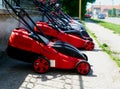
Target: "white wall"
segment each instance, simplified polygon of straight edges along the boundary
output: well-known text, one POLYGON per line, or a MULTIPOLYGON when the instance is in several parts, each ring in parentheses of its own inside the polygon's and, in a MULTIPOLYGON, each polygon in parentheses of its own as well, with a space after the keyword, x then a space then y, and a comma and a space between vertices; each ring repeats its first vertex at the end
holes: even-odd
MULTIPOLYGON (((2 14, 4 15, 0 15, 0 52, 3 51, 5 51, 7 46, 9 37, 13 29, 20 26, 21 27, 27 28, 21 24, 16 20, 12 17, 8 16, 10 15, 6 15, 2 14)), ((37 15, 39 16, 35 15, 37 16, 34 15, 31 15, 31 18, 36 22, 41 20, 42 19, 41 16, 37 15)), ((25 20, 33 27, 34 27, 32 23, 27 19, 25 20)))

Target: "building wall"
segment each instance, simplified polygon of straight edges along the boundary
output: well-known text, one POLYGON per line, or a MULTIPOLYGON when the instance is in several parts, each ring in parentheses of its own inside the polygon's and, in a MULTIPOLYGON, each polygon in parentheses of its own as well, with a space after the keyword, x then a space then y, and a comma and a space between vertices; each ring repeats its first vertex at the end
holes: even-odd
MULTIPOLYGON (((5 50, 7 46, 9 37, 13 29, 17 27, 22 27, 26 28, 26 26, 22 25, 19 21, 15 20, 12 16, 10 16, 7 10, 2 6, 5 6, 1 4, 3 4, 2 1, 3 0, 0 0, 0 53, 1 51, 5 51, 5 50)), ((21 0, 22 7, 26 8, 27 11, 33 20, 36 22, 40 20, 42 20, 42 18, 41 14, 37 11, 33 10, 35 9, 30 9, 33 8, 32 1, 33 0, 21 0)), ((25 18, 28 23, 33 27, 34 27, 32 23, 27 19, 25 18)), ((14 3, 10 1, 12 0, 9 0, 10 3, 14 3)))
POLYGON ((0 22, 0 51, 5 51, 5 50, 7 46, 8 39, 12 30, 16 27, 18 26, 18 22, 9 16, 4 14, 5 15, 1 14, 0 15, 0 19, 1 17, 0 22))
POLYGON ((94 16, 100 13, 102 13, 106 15, 107 17, 108 15, 108 11, 113 9, 114 7, 116 10, 116 15, 118 16, 120 14, 119 10, 120 12, 120 5, 116 6, 107 5, 109 6, 103 5, 93 5, 91 8, 91 12, 95 13, 93 14, 94 16))
MULTIPOLYGON (((27 27, 23 25, 18 21, 9 15, 6 10, 0 10, 0 12, 3 12, 1 13, 0 14, 0 51, 5 51, 5 50, 7 46, 9 37, 13 29, 17 27, 22 27, 26 28, 27 27)), ((30 15, 32 19, 36 22, 42 20, 42 19, 41 15, 36 14, 35 15, 33 11, 33 13, 31 12, 30 11, 30 15)), ((34 27, 32 23, 27 19, 25 20, 33 27, 34 27)))

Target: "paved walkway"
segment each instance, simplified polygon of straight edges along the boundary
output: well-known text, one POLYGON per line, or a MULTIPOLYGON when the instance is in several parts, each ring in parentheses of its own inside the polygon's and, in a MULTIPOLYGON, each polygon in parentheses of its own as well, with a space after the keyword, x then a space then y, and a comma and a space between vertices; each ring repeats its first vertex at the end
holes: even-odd
MULTIPOLYGON (((32 65, 18 61, 14 60, 10 58, 5 55, 1 58, 4 59, 3 62, 0 62, 0 89, 120 89, 120 68, 117 67, 116 63, 111 60, 109 56, 100 49, 96 42, 95 43, 95 50, 93 51, 81 51, 87 54, 89 59, 89 62, 91 65, 92 70, 90 74, 86 76, 82 76, 78 75, 75 71, 58 70, 52 69, 48 72, 44 74, 38 74, 33 71, 32 65)), ((94 25, 94 28, 97 28, 95 24, 87 22, 88 27, 90 25, 91 25, 90 27, 94 25)))
POLYGON ((95 34, 100 42, 104 44, 104 43, 108 45, 111 49, 114 53, 115 51, 120 58, 120 35, 116 34, 112 31, 105 28, 101 26, 91 22, 88 20, 86 23, 87 28, 89 28, 94 34, 95 32, 95 34))
POLYGON ((116 52, 120 52, 120 35, 116 34, 112 31, 105 28, 101 26, 91 22, 89 20, 86 22, 86 26, 94 33, 95 33, 95 34, 100 42, 103 43, 105 43, 109 45, 112 50, 116 52))

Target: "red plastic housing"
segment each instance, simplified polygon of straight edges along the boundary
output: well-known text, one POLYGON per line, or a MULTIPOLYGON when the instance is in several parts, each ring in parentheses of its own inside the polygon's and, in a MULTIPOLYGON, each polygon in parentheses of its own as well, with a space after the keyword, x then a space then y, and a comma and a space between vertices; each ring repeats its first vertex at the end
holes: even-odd
MULTIPOLYGON (((55 29, 51 27, 45 22, 37 22, 37 26, 41 29, 43 33, 49 36, 51 36, 58 40, 62 40, 61 41, 69 43, 78 48, 82 48, 86 50, 93 50, 94 48, 94 43, 92 41, 86 40, 83 39, 75 35, 69 34, 66 33, 61 31, 62 32, 60 32, 55 29)), ((40 32, 39 29, 38 30, 35 26, 34 29, 34 30, 38 32, 40 32)))
MULTIPOLYGON (((69 56, 63 54, 57 51, 51 47, 52 42, 51 42, 47 45, 43 44, 45 43, 39 42, 30 37, 30 33, 24 29, 22 28, 16 28, 18 29, 14 29, 9 39, 8 46, 22 50, 27 52, 31 52, 36 54, 41 55, 47 58, 48 60, 49 58, 50 63, 50 67, 65 69, 73 69, 75 68, 77 63, 83 59, 76 58, 69 56)), ((25 55, 20 55, 23 56, 25 55)), ((33 60, 35 60, 34 58, 33 60)))

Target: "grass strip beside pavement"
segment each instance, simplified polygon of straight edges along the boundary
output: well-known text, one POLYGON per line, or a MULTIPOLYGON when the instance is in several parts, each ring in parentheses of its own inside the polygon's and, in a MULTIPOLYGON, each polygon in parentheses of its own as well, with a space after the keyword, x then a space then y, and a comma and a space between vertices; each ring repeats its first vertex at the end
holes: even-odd
POLYGON ((112 23, 99 20, 95 19, 89 19, 92 21, 96 23, 101 25, 102 26, 111 30, 115 33, 120 34, 120 25, 112 23))
POLYGON ((110 50, 110 47, 105 43, 100 43, 100 42, 97 38, 97 36, 93 33, 87 28, 88 29, 86 29, 91 36, 95 39, 98 44, 101 49, 102 47, 102 50, 108 54, 117 64, 120 68, 120 58, 114 55, 116 52, 112 52, 114 51, 110 50))

